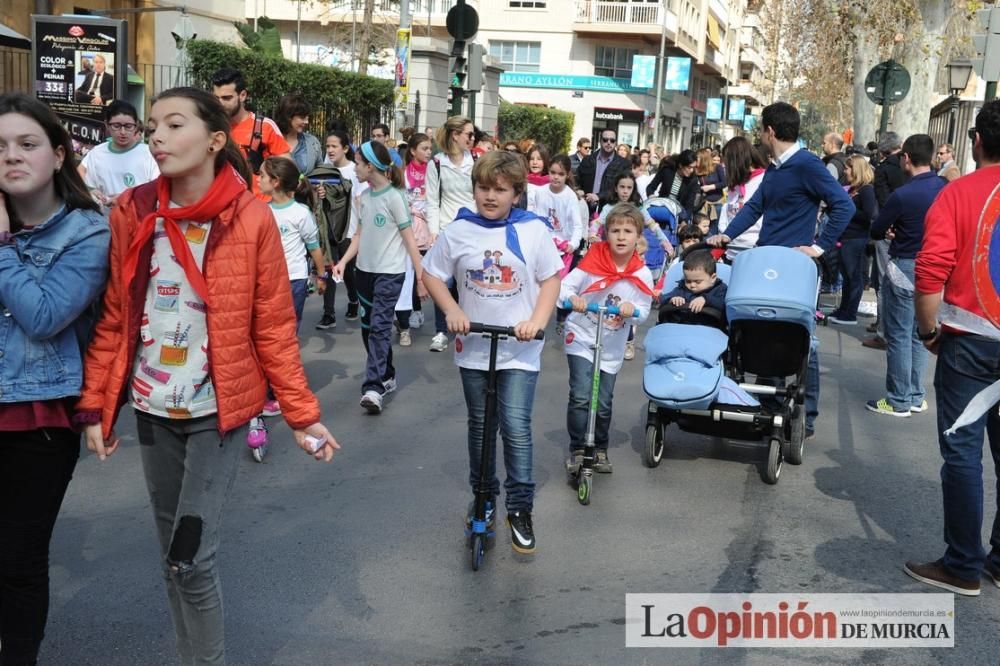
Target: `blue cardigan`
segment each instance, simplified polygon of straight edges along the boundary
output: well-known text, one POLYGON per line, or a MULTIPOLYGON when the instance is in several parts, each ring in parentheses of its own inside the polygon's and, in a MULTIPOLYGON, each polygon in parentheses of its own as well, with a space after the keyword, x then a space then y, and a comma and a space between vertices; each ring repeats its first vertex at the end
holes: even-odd
POLYGON ((759 188, 726 229, 725 235, 733 239, 746 231, 763 215, 764 219, 757 245, 793 247, 813 245, 819 207, 825 201, 829 219, 817 243, 825 252, 832 249, 855 213, 854 203, 819 158, 805 150, 799 150, 779 168, 773 164, 769 166, 759 188))

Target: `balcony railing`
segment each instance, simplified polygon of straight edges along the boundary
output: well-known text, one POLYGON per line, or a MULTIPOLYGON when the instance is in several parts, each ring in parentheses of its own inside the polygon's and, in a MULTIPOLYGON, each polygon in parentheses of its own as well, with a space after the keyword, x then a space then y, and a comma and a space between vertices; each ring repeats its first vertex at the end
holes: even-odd
MULTIPOLYGON (((453 0, 412 0, 410 6, 411 15, 446 14, 453 4, 453 0)), ((354 10, 362 13, 364 4, 363 0, 334 0, 319 6, 330 12, 350 12, 354 10)), ((399 0, 375 0, 374 9, 376 13, 399 13, 399 0)))
POLYGON ((626 24, 659 25, 666 18, 669 26, 669 19, 673 12, 667 11, 665 17, 663 8, 661 3, 641 2, 590 0, 576 0, 576 23, 605 24, 626 24))

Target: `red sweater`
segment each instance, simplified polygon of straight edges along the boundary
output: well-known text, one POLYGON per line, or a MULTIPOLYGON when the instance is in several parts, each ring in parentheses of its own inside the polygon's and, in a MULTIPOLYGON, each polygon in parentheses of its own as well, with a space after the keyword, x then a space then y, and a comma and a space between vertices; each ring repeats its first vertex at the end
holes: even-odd
POLYGON ((928 294, 944 291, 943 301, 982 317, 986 317, 977 297, 973 280, 973 253, 979 220, 991 195, 1000 183, 1000 165, 980 169, 947 185, 940 193, 926 215, 923 243, 917 257, 915 269, 916 291, 928 294))

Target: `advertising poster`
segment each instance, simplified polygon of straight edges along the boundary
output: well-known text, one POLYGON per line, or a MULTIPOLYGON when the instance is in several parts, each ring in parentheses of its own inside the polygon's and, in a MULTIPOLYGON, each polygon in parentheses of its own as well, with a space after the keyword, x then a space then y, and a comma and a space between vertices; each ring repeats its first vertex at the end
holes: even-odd
POLYGON ((126 46, 126 28, 125 21, 93 17, 32 15, 32 58, 33 88, 36 98, 50 106, 61 119, 79 149, 84 150, 105 140, 104 107, 115 99, 124 96, 127 79, 126 46))
POLYGON ((744 120, 746 113, 746 103, 745 99, 730 99, 729 105, 728 120, 735 122, 741 122, 744 120))
POLYGON ((410 51, 411 29, 398 29, 395 53, 394 79, 395 93, 395 103, 397 107, 405 107, 408 101, 408 92, 410 72, 410 51))
POLYGON ((709 120, 721 120, 723 108, 723 98, 708 98, 706 101, 706 118, 709 120))
POLYGON ((655 84, 656 64, 657 56, 641 55, 633 55, 632 70, 630 84, 632 88, 653 88, 655 84))
POLYGON ((688 91, 689 83, 691 72, 691 58, 685 57, 670 57, 667 59, 666 74, 664 86, 665 90, 682 91, 688 91))

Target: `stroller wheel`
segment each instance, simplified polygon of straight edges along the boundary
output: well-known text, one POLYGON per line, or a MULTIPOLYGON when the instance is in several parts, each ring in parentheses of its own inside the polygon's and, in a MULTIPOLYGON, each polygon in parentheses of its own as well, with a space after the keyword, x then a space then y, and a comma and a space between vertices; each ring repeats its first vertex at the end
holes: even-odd
POLYGON ((658 424, 649 424, 646 429, 645 445, 643 452, 643 462, 647 467, 654 468, 658 466, 662 458, 664 446, 664 438, 663 427, 658 424))
POLYGON ((780 440, 776 438, 771 438, 769 444, 767 464, 764 476, 764 482, 772 485, 777 483, 781 471, 782 461, 781 444, 780 440))
POLYGON ((805 418, 804 411, 801 406, 795 406, 787 427, 786 431, 788 443, 786 459, 792 465, 802 465, 805 434, 805 418))

